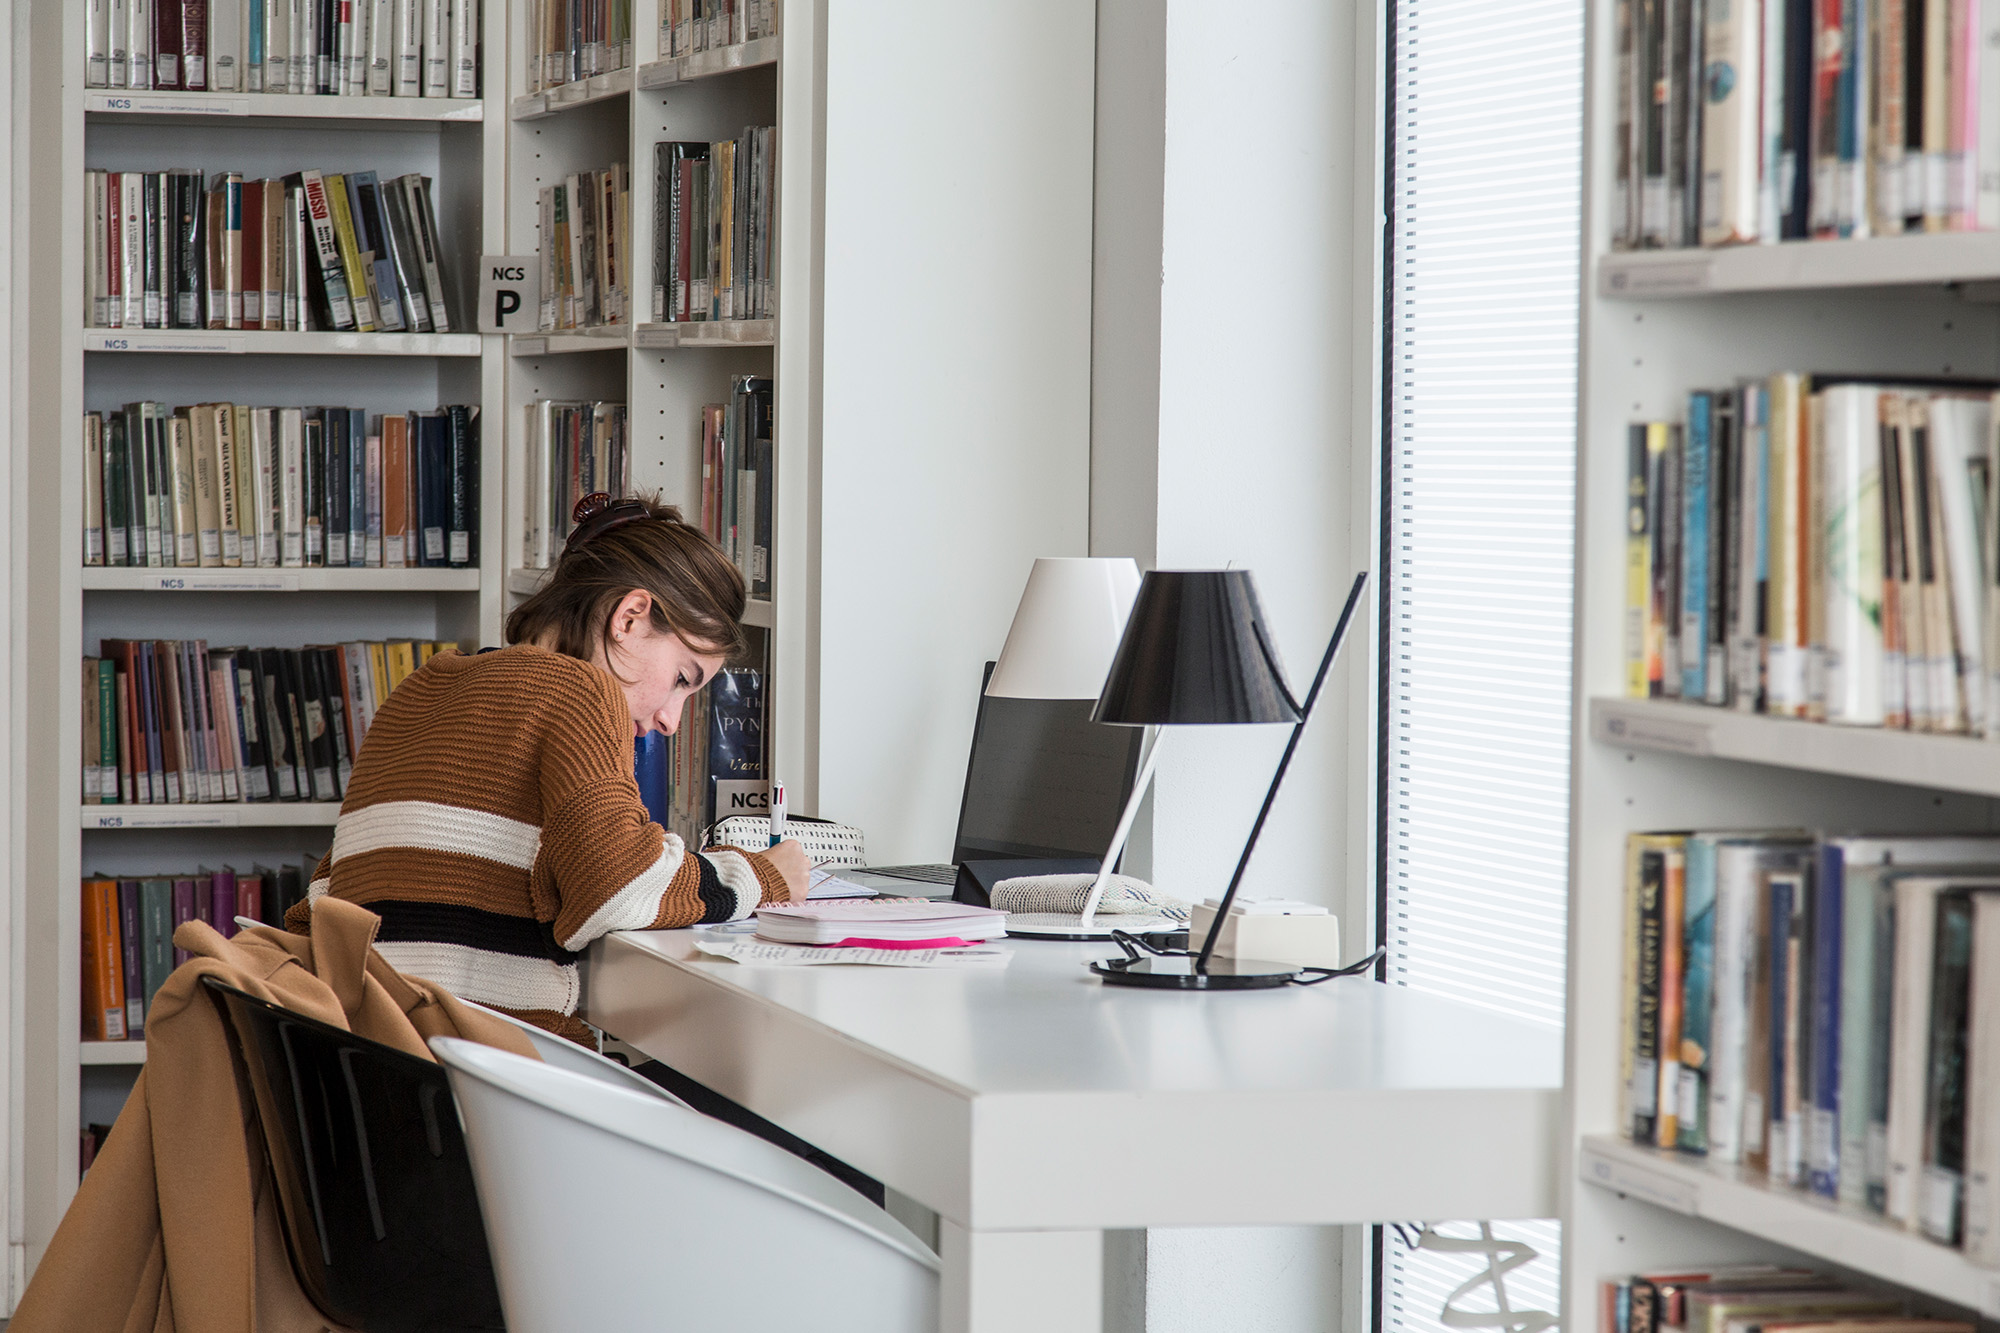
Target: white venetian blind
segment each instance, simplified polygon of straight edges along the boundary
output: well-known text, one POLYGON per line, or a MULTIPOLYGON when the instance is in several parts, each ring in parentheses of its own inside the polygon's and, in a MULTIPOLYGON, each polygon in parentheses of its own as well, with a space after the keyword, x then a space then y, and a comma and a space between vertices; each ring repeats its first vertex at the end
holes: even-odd
MULTIPOLYGON (((1581 151, 1583 0, 1392 0, 1388 329, 1384 515, 1387 676, 1383 704, 1382 877, 1389 980, 1553 1026, 1564 1021, 1573 513, 1581 151)), ((1441 1333, 1437 1313, 1448 1292, 1484 1264, 1482 1258, 1407 1250, 1392 1232, 1385 1249, 1382 1325, 1395 1333, 1441 1333)), ((1507 1276, 1508 1305, 1557 1311, 1560 1228, 1554 1221, 1499 1224, 1497 1234, 1531 1243, 1543 1258, 1507 1276)), ((1485 1291, 1460 1304, 1492 1310, 1485 1291)))

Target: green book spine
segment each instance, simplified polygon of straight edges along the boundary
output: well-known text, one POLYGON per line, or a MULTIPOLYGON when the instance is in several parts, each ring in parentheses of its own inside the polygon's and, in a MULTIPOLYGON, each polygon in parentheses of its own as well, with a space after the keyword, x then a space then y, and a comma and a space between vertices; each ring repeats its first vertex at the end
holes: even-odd
POLYGON ((100 803, 119 803, 121 799, 117 750, 117 725, 118 715, 115 685, 115 664, 110 658, 100 658, 97 663, 98 716, 100 720, 98 729, 99 747, 97 759, 100 775, 100 803))
POLYGON ((130 508, 130 453, 124 414, 115 410, 107 414, 104 484, 106 563, 111 566, 125 566, 131 563, 129 542, 130 508))
POLYGON ((157 992, 173 969, 172 936, 173 932, 172 881, 168 879, 146 879, 141 885, 142 959, 146 1009, 150 1012, 157 992))

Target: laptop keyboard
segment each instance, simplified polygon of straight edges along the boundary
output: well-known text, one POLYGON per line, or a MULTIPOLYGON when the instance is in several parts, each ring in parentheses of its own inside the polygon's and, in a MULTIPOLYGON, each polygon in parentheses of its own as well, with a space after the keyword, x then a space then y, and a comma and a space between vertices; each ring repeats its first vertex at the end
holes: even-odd
POLYGON ((868 874, 949 886, 956 882, 957 866, 949 864, 927 864, 929 865, 875 866, 864 867, 868 874))

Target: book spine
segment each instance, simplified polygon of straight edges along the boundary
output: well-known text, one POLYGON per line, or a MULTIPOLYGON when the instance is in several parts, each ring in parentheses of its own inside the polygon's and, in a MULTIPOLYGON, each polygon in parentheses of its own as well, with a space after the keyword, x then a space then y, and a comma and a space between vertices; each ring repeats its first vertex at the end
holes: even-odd
POLYGON ((117 880, 121 953, 122 986, 125 1004, 125 1025, 127 1038, 139 1038, 143 1032, 146 995, 144 985, 143 932, 140 885, 137 880, 117 880))
POLYGON ((1785 1091, 1793 1053, 1790 1035, 1794 1030, 1789 1009, 1795 949, 1789 929, 1794 913, 1794 897, 1801 886, 1799 875, 1789 874, 1769 876, 1768 889, 1769 899, 1767 945, 1769 956, 1767 998, 1769 1003, 1766 1160, 1768 1178, 1777 1183, 1790 1184, 1788 1124, 1785 1091))
POLYGON ((466 567, 475 561, 473 546, 476 529, 476 481, 477 451, 472 416, 467 406, 455 405, 446 409, 449 437, 449 493, 446 562, 453 567, 466 567))
POLYGON ((1925 1112, 1923 1170, 1916 1205, 1922 1233, 1945 1246, 1959 1244, 1963 1220, 1964 1137, 1966 1114, 1966 1073, 1971 966, 1972 904, 1971 895, 1947 892, 1937 902, 1928 1059, 1929 1077, 1925 1112))
MULTIPOLYGON (((203 0, 208 9, 209 27, 206 40, 209 57, 209 76, 211 90, 219 92, 247 92, 244 27, 246 0, 203 0)), ((258 0, 247 0, 248 5, 254 6, 258 0)))
POLYGON ((451 49, 450 96, 463 99, 477 98, 479 92, 479 68, 478 64, 480 0, 450 0, 451 49))
POLYGON ((1877 1025, 1872 1010, 1877 943, 1874 895, 1878 876, 1845 866, 1840 908, 1840 943, 1835 1062, 1838 1092, 1835 1110, 1838 1134, 1836 1196, 1845 1203, 1865 1208, 1867 1199, 1867 1152, 1870 1095, 1869 1080, 1874 1069, 1872 1044, 1877 1025))
POLYGON ((368 47, 365 91, 368 96, 390 96, 394 90, 394 56, 396 31, 395 0, 366 0, 368 7, 368 47))
POLYGON ((124 1011, 122 949, 118 933, 119 915, 115 881, 87 880, 83 882, 82 932, 85 1038, 98 1041, 124 1040, 126 1036, 124 1011))
POLYGON ((449 0, 423 0, 423 97, 447 98, 451 91, 452 38, 449 0))
POLYGON ((1680 697, 1698 701, 1705 696, 1708 649, 1707 590, 1710 576, 1711 456, 1712 398, 1700 391, 1690 397, 1685 442, 1684 471, 1684 520, 1681 544, 1680 697))
POLYGON ((183 78, 183 17, 184 0, 153 0, 153 14, 154 88, 161 90, 179 90, 187 86, 183 78))
POLYGON ((393 88, 395 96, 416 97, 422 94, 422 17, 426 0, 395 0, 395 34, 393 58, 393 88))
POLYGON ((442 262, 437 239, 437 227, 428 180, 420 176, 404 176, 412 221, 415 226, 433 328, 438 333, 449 332, 451 328, 442 273, 442 262))
POLYGON ((333 207, 329 200, 331 192, 326 181, 318 171, 308 170, 302 173, 302 185, 312 256, 324 289, 329 313, 335 330, 356 329, 356 309, 351 299, 339 240, 336 234, 333 207))
POLYGON ((1805 1092, 1810 1102, 1803 1110, 1806 1128, 1805 1163, 1809 1189, 1825 1198, 1837 1197, 1842 1166, 1839 1155, 1840 1075, 1839 1036, 1842 1018, 1844 859, 1838 846, 1823 846, 1818 869, 1810 888, 1813 897, 1810 976, 1805 989, 1809 1013, 1811 1087, 1805 1092))
POLYGON ((278 480, 281 548, 281 567, 298 568, 305 565, 306 516, 305 503, 306 468, 303 412, 296 408, 285 408, 278 411, 277 456, 275 467, 278 480))
POLYGON ((1974 897, 1969 985, 1968 1044, 1966 1059, 1967 1110, 1963 1154, 1963 1245, 1968 1262, 1987 1269, 2000 1268, 2000 1118, 1991 1113, 2000 1103, 2000 897, 1982 892, 1974 897))
POLYGON ((324 177, 325 197, 329 208, 340 264, 345 275, 347 292, 351 301, 356 330, 360 332, 376 332, 375 312, 368 294, 367 274, 348 201, 345 178, 335 175, 324 177))
POLYGON ((228 301, 226 288, 227 274, 224 252, 227 225, 226 198, 222 178, 218 177, 202 194, 202 208, 205 220, 204 290, 205 296, 205 328, 222 329, 227 326, 228 301))
MULTIPOLYGON (((182 84, 188 91, 208 91, 210 86, 207 21, 210 0, 180 0, 182 24, 182 84)), ((218 3, 231 3, 233 0, 217 0, 218 3)))
POLYGON ((1676 1083, 1676 1148, 1685 1153, 1704 1155, 1709 1150, 1708 1119, 1712 1065, 1717 875, 1717 848, 1713 838, 1690 838, 1685 847, 1682 903, 1679 1068, 1676 1083))
POLYGON ((1638 1144, 1656 1144, 1661 1108, 1658 1095, 1661 1058, 1660 1029, 1661 971, 1664 959, 1662 931, 1666 875, 1666 851, 1650 848, 1640 851, 1635 889, 1638 896, 1638 959, 1632 1071, 1629 1099, 1633 1116, 1630 1138, 1638 1144))
POLYGON ((264 226, 264 182, 260 180, 242 180, 239 176, 241 298, 242 326, 247 329, 264 328, 264 284, 266 237, 264 226))
POLYGON ((126 172, 118 176, 121 193, 119 287, 122 297, 121 326, 127 328, 145 327, 144 290, 144 178, 142 173, 126 172))
POLYGON ((118 717, 115 664, 109 659, 99 658, 95 683, 86 682, 86 688, 94 688, 99 726, 98 746, 95 758, 99 771, 100 804, 119 804, 125 800, 119 772, 118 717))
POLYGON ((106 563, 105 548, 106 525, 104 480, 105 470, 104 445, 104 419, 100 413, 86 413, 84 420, 83 438, 84 450, 83 482, 84 494, 84 508, 82 561, 85 566, 101 566, 106 563))
POLYGON ((244 328, 244 293, 242 177, 237 173, 227 173, 221 182, 221 210, 222 232, 221 240, 222 282, 224 305, 224 327, 232 329, 244 328))

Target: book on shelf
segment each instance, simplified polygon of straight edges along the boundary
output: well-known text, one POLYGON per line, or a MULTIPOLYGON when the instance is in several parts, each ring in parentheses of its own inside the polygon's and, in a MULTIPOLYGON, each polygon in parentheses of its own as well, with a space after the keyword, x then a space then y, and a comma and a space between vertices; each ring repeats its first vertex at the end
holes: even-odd
POLYGON ((631 31, 632 6, 628 0, 529 0, 524 58, 527 90, 531 93, 546 91, 629 67, 632 63, 631 31))
POLYGON ((665 789, 668 818, 662 823, 689 846, 708 846, 710 828, 729 812, 731 796, 764 790, 767 779, 763 758, 765 715, 764 671, 759 667, 735 667, 719 672, 712 688, 697 693, 690 701, 679 728, 666 742, 664 779, 656 770, 646 774, 645 781, 665 789))
POLYGON ((662 0, 657 50, 660 58, 678 57, 735 45, 777 34, 777 0, 662 0))
POLYGON ((86 413, 83 430, 86 473, 83 562, 87 566, 182 568, 472 568, 478 563, 480 416, 476 406, 449 405, 437 410, 371 415, 363 409, 331 406, 273 407, 210 402, 173 410, 161 403, 143 400, 106 413, 86 413))
POLYGON ((541 247, 540 329, 551 331, 629 323, 630 319, 630 244, 628 171, 622 162, 605 169, 571 174, 558 184, 543 188, 538 195, 541 247))
POLYGON ((713 142, 663 142, 655 145, 654 279, 651 300, 653 322, 761 319, 774 317, 772 217, 775 193, 775 126, 750 127, 738 138, 713 142))
POLYGON ((2000 508, 1992 499, 2000 446, 1992 432, 1994 387, 1987 382, 1781 373, 1726 389, 1693 391, 1684 422, 1635 422, 1627 433, 1626 692, 1840 724, 2000 737, 2000 591, 1988 553, 2000 542, 2000 508))
POLYGON ((1898 1333, 1972 1333, 1975 1324, 1916 1313, 1907 1299, 1890 1293, 1846 1287, 1835 1277, 1810 1270, 1762 1264, 1694 1266, 1604 1279, 1599 1285, 1599 1333, 1659 1333, 1671 1329, 1697 1333, 1898 1333))
POLYGON ((82 881, 83 986, 83 1039, 92 1041, 143 1040, 146 1012, 159 988, 189 955, 173 946, 173 933, 185 920, 205 921, 226 939, 239 932, 238 916, 281 927, 286 910, 304 898, 320 857, 311 853, 275 869, 257 863, 245 873, 228 866, 157 875, 85 877, 82 881))
POLYGON ((1784 830, 1634 834, 1628 839, 1620 1123, 1631 1140, 1760 1173, 1774 1184, 1843 1203, 1962 1250, 1979 1267, 2000 1266, 2000 838, 1972 836, 1849 837, 1784 830))
POLYGON ((85 171, 85 327, 95 328, 444 333, 451 331, 450 300, 437 250, 438 231, 429 178, 412 172, 383 182, 374 171, 333 173, 307 168, 281 178, 253 179, 240 172, 179 168, 144 172, 85 171))
POLYGON ((528 499, 524 532, 523 567, 533 569, 553 568, 570 534, 574 505, 585 495, 601 491, 618 498, 630 495, 630 452, 627 406, 619 403, 541 400, 526 405, 528 499))
POLYGON ((1973 0, 1861 0, 1843 5, 1794 0, 1704 5, 1693 0, 1619 0, 1614 247, 1624 249, 1689 247, 1992 229, 2000 220, 2000 19, 1973 0))
POLYGON ((729 403, 706 405, 702 410, 702 468, 701 525, 737 566, 751 597, 768 598, 771 594, 775 460, 772 381, 756 376, 735 376, 729 403))
POLYGON ((86 23, 86 87, 140 91, 473 98, 479 95, 480 0, 89 0, 86 23), (436 78, 423 77, 434 66, 436 78))
POLYGON ((356 757, 377 713, 395 688, 434 656, 457 645, 413 640, 367 641, 289 649, 211 648, 205 640, 102 640, 99 656, 82 659, 86 703, 82 713, 83 805, 337 801, 343 797, 356 757))

